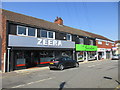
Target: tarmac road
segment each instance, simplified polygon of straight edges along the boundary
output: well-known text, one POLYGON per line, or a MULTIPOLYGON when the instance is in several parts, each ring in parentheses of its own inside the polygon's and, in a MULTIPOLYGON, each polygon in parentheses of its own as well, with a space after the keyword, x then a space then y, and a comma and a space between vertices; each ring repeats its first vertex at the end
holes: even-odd
POLYGON ((79 67, 77 68, 72 68, 66 69, 62 71, 58 70, 49 70, 49 68, 47 67, 40 69, 42 68, 38 68, 31 70, 26 70, 16 71, 9 73, 7 73, 3 74, 2 81, 2 88, 57 88, 60 90, 62 90, 62 88, 111 88, 115 89, 119 85, 118 74, 118 60, 102 60, 100 61, 90 61, 86 63, 81 63, 79 67))

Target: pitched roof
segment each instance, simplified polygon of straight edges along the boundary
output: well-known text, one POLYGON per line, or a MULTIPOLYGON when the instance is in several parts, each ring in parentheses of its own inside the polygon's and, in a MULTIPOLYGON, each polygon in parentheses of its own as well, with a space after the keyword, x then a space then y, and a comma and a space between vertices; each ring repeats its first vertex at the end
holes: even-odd
POLYGON ((73 34, 84 36, 90 37, 92 37, 81 30, 66 26, 62 25, 58 25, 58 24, 47 21, 40 19, 29 16, 28 16, 21 14, 20 14, 13 12, 5 10, 4 11, 3 9, 2 14, 6 16, 6 19, 11 21, 24 23, 27 24, 34 26, 36 26, 47 29, 60 31, 73 34))
POLYGON ((78 35, 83 36, 85 36, 93 38, 97 38, 107 40, 113 41, 109 39, 100 35, 95 34, 85 31, 78 29, 77 29, 63 25, 59 25, 55 23, 47 21, 33 17, 21 14, 6 10, 2 9, 2 15, 4 15, 5 16, 7 20, 26 24, 33 26, 36 26, 42 28, 52 30, 64 32, 78 35))
POLYGON ((92 37, 94 38, 106 40, 114 42, 112 41, 114 40, 111 40, 103 36, 96 34, 85 31, 84 32, 88 34, 92 37))

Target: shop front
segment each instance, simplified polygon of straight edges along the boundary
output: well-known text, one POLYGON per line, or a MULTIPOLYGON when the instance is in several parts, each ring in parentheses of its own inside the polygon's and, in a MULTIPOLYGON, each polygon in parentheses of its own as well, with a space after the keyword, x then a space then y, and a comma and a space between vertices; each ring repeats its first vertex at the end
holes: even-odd
POLYGON ((9 35, 9 44, 8 44, 10 49, 9 52, 9 56, 8 61, 9 63, 6 64, 9 64, 10 62, 10 65, 9 67, 11 71, 13 70, 27 68, 35 67, 40 66, 44 66, 48 65, 51 59, 58 57, 64 56, 68 56, 72 58, 74 58, 74 52, 75 46, 75 42, 69 41, 59 40, 51 39, 39 38, 31 37, 19 36, 13 35, 9 35))
POLYGON ((97 49, 99 60, 102 59, 110 59, 112 56, 112 50, 110 49, 103 48, 99 48, 97 49))
POLYGON ((76 53, 77 61, 91 60, 94 60, 95 58, 96 53, 97 49, 97 46, 88 45, 76 44, 76 53))

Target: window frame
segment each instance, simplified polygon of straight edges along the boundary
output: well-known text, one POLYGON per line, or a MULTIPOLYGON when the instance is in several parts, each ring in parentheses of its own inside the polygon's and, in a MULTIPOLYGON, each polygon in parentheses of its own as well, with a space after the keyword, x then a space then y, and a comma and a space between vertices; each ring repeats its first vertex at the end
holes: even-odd
POLYGON ((98 44, 102 44, 102 40, 98 40, 98 44))
POLYGON ((67 34, 66 37, 67 42, 68 41, 72 41, 72 35, 71 34, 67 34), (70 35, 70 40, 67 40, 67 36, 70 35))
POLYGON ((92 39, 91 41, 90 39, 90 45, 93 45, 94 44, 92 39))
POLYGON ((47 38, 50 39, 55 39, 55 32, 51 31, 47 31, 47 38), (49 36, 49 32, 52 32, 53 34, 53 38, 50 38, 49 36))
POLYGON ((27 27, 23 26, 17 25, 17 35, 24 36, 28 36, 28 34, 27 27), (26 34, 22 35, 24 34, 19 34, 18 32, 19 28, 18 30, 19 27, 24 27, 25 29, 26 34))
POLYGON ((83 42, 79 44, 84 44, 84 38, 80 38, 79 39, 79 43, 81 40, 82 39, 83 42))
POLYGON ((47 38, 48 34, 46 37, 41 37, 41 31, 46 31, 46 35, 47 34, 47 30, 41 29, 40 30, 40 38, 47 38))
MULTIPOLYGON (((30 37, 37 37, 37 29, 36 28, 28 27, 27 28, 27 33, 29 33, 29 28, 35 29, 35 35, 30 37)), ((29 34, 28 36, 30 36, 29 34)))
POLYGON ((106 41, 106 45, 109 45, 109 43, 110 42, 106 41))
MULTIPOLYGON (((17 30, 16 34, 22 36, 29 36, 28 34, 28 30, 30 29, 27 28, 33 28, 32 27, 28 27, 19 25, 17 25, 17 30), (18 30, 19 27, 23 27, 26 28, 26 30, 25 28, 26 34, 25 35, 21 34, 18 34, 18 32, 19 28, 18 30)), ((37 28, 34 28, 32 29, 35 29, 35 36, 31 36, 29 37, 37 37, 37 28)))

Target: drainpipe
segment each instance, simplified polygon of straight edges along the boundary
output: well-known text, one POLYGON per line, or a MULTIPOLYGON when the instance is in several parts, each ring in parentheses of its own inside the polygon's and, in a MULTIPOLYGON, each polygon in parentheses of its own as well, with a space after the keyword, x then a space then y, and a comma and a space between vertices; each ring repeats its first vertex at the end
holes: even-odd
POLYGON ((8 52, 8 57, 7 68, 7 72, 9 72, 9 68, 11 67, 9 67, 10 57, 10 49, 12 48, 7 48, 8 52))
POLYGON ((96 52, 97 60, 99 60, 98 57, 98 52, 96 52))
POLYGON ((3 71, 5 74, 6 66, 6 53, 4 53, 4 67, 3 71))
POLYGON ((73 60, 75 60, 75 51, 73 49, 73 60))
POLYGON ((86 50, 86 63, 88 60, 88 54, 86 50))

